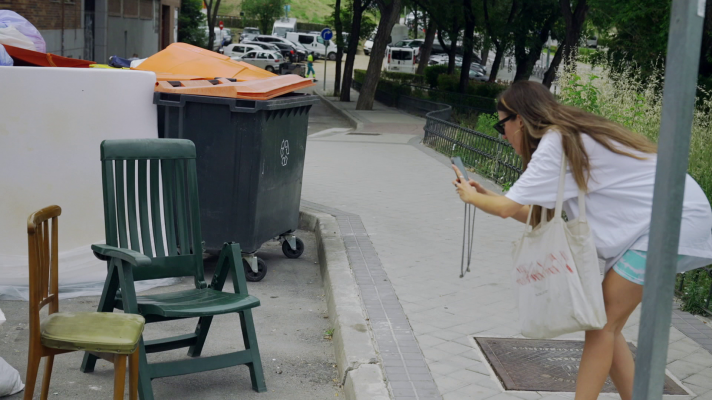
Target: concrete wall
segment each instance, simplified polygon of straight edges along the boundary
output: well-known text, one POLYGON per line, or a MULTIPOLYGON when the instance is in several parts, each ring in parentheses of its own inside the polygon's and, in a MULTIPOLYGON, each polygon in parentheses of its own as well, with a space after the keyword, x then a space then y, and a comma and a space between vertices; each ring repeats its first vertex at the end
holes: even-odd
POLYGON ((135 54, 142 58, 150 56, 159 51, 159 38, 158 27, 154 20, 134 19, 114 17, 109 16, 108 20, 107 61, 109 56, 116 55, 121 57, 128 58, 135 54))
MULTIPOLYGON (((64 36, 64 56, 67 57, 84 59, 84 29, 65 29, 64 36)), ((62 35, 61 30, 40 30, 40 31, 46 43, 47 52, 59 55, 62 55, 61 36, 62 35)))

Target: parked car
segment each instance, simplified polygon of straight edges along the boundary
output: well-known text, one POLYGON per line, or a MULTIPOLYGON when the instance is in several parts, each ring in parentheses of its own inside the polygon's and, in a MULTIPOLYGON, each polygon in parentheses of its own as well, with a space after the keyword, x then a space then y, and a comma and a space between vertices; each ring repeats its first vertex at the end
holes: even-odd
POLYGON ((274 42, 273 45, 278 47, 284 57, 288 58, 290 62, 297 62, 302 61, 306 59, 306 52, 297 49, 293 44, 289 44, 278 42, 274 42))
POLYGON ((264 50, 277 52, 281 54, 281 50, 275 45, 271 43, 267 43, 255 41, 247 41, 243 43, 246 44, 254 45, 264 50))
POLYGON ((278 51, 254 50, 249 52, 248 52, 241 57, 236 57, 235 60, 245 62, 266 70, 270 72, 274 72, 279 69, 280 64, 284 62, 284 58, 278 51))
POLYGON ((366 56, 370 55, 371 50, 372 50, 374 38, 375 38, 375 35, 370 37, 364 42, 363 49, 366 56))
POLYGON ((424 39, 408 39, 406 40, 402 40, 398 42, 391 46, 387 46, 387 49, 392 47, 397 48, 406 47, 414 49, 415 55, 417 58, 420 54, 421 47, 424 43, 424 39))
POLYGON ((232 43, 233 39, 233 35, 230 28, 223 28, 222 32, 223 40, 223 46, 226 46, 232 43))
POLYGON ((409 73, 415 73, 417 66, 415 51, 415 49, 406 46, 404 47, 391 47, 387 49, 387 63, 386 70, 391 71, 409 73))
POLYGON ((246 41, 250 41, 254 40, 255 37, 261 35, 260 31, 258 28, 252 27, 247 27, 243 29, 243 31, 240 36, 240 42, 246 41))
POLYGON ((586 38, 586 47, 591 48, 597 48, 597 37, 594 36, 586 38))
POLYGON ((295 58, 292 62, 297 61, 302 61, 306 59, 308 52, 303 46, 297 46, 294 42, 289 40, 285 38, 274 36, 264 35, 260 35, 256 37, 254 41, 267 43, 275 45, 280 48, 285 57, 295 58), (292 55, 287 55, 288 52, 292 55))
POLYGON ((337 48, 334 42, 330 40, 328 44, 328 51, 326 46, 327 44, 318 34, 300 33, 294 32, 288 32, 286 39, 294 42, 298 42, 308 49, 308 51, 316 56, 327 57, 331 60, 336 60, 336 52, 337 48))
POLYGON ((242 43, 237 44, 230 44, 224 48, 223 54, 232 58, 244 56, 243 55, 250 51, 257 50, 264 50, 259 46, 250 44, 242 43))

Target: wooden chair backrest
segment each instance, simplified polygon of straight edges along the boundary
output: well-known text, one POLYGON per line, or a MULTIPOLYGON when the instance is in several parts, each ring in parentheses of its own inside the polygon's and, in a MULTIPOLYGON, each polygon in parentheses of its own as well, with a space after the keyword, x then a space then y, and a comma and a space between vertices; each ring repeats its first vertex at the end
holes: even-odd
POLYGON ((49 304, 49 315, 59 311, 58 283, 58 217, 61 213, 61 207, 53 205, 32 213, 28 218, 27 226, 28 240, 29 287, 30 341, 40 340, 40 311, 49 304))

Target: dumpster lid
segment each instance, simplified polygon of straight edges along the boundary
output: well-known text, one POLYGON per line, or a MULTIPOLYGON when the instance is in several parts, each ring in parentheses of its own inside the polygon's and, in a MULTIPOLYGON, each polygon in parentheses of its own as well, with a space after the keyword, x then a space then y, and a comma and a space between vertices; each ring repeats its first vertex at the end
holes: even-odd
POLYGON ((284 75, 258 80, 242 82, 233 82, 229 79, 221 78, 213 80, 176 80, 160 81, 156 83, 155 92, 211 96, 256 100, 268 100, 288 93, 316 85, 311 80, 295 75, 284 75))
POLYGON ((14 60, 14 66, 30 66, 53 67, 64 67, 87 68, 92 64, 97 64, 93 61, 90 61, 64 57, 49 53, 44 53, 12 46, 8 45, 4 45, 7 52, 14 60))
POLYGON ((246 81, 267 78, 277 76, 265 70, 243 62, 237 62, 224 55, 184 43, 173 43, 163 50, 148 58, 138 66, 132 69, 162 73, 167 73, 188 75, 211 79, 216 77, 233 78, 239 81, 246 81))

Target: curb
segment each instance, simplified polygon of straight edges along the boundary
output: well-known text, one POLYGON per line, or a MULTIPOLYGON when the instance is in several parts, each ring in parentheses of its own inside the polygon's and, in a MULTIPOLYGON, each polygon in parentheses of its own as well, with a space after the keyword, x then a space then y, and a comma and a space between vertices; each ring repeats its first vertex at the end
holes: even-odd
POLYGON ((330 100, 315 90, 313 93, 319 97, 328 107, 346 119, 353 128, 358 132, 363 130, 363 124, 352 116, 351 114, 344 110, 338 107, 330 100))
POLYGON ((339 379, 343 386, 346 398, 350 400, 389 400, 390 396, 376 350, 372 331, 362 304, 359 290, 352 272, 336 218, 329 214, 318 212, 306 207, 301 207, 300 212, 299 228, 315 232, 321 275, 326 298, 329 317, 333 325, 333 337, 339 379))

